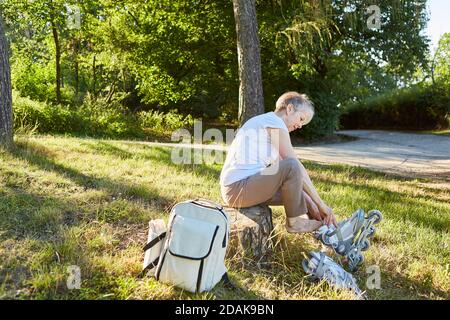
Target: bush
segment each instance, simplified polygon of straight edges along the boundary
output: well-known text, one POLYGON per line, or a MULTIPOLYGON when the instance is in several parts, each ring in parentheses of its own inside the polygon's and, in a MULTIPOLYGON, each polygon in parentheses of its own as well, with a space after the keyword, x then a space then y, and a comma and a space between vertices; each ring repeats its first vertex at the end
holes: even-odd
POLYGON ((77 132, 81 130, 81 125, 82 121, 81 117, 65 106, 52 106, 42 102, 34 101, 28 98, 20 97, 17 92, 13 92, 13 104, 14 126, 15 130, 19 130, 25 126, 32 127, 36 127, 36 130, 41 133, 56 133, 77 132))
MULTIPOLYGON (((13 62, 12 69, 12 81, 14 89, 18 91, 22 97, 30 97, 31 99, 43 102, 56 101, 56 93, 55 89, 56 79, 54 68, 54 66, 50 64, 45 65, 38 63, 34 63, 25 59, 17 59, 13 62)), ((65 103, 69 103, 74 100, 75 94, 74 89, 69 86, 61 87, 61 100, 65 103)))
POLYGON ((157 111, 147 111, 133 114, 118 102, 107 103, 102 98, 94 101, 88 96, 80 107, 58 106, 32 100, 28 98, 21 97, 15 90, 13 96, 14 125, 16 132, 31 131, 42 133, 48 133, 84 135, 99 137, 121 138, 132 137, 145 138, 145 132, 166 136, 170 135, 173 131, 179 128, 192 128, 194 120, 191 115, 183 116, 175 110, 164 113, 157 111))
POLYGON ((20 131, 23 127, 35 128, 38 133, 52 133, 63 134, 63 133, 110 137, 124 137, 139 136, 141 132, 138 126, 136 118, 131 115, 126 114, 123 108, 119 105, 107 105, 102 102, 95 103, 85 102, 80 108, 73 108, 61 105, 50 105, 43 102, 34 101, 28 98, 21 97, 14 91, 13 96, 14 125, 15 129, 20 131))
POLYGON ((337 101, 331 96, 327 94, 317 93, 311 95, 311 100, 313 101, 315 110, 315 114, 311 122, 307 125, 302 128, 299 133, 304 137, 309 140, 320 138, 326 136, 332 135, 337 127, 339 112, 337 108, 337 101))
POLYGON ((374 97, 369 98, 363 101, 346 107, 343 111, 340 120, 341 126, 346 129, 355 129, 370 128, 420 130, 437 129, 447 128, 449 125, 448 120, 448 116, 450 108, 450 93, 448 87, 438 86, 417 86, 400 90, 396 90, 374 97))
POLYGON ((79 133, 91 136, 99 136, 124 138, 127 137, 140 137, 144 135, 135 116, 123 107, 120 103, 116 102, 109 104, 102 99, 95 101, 92 100, 88 97, 82 105, 76 110, 76 114, 82 119, 82 127, 79 133))
POLYGON ((192 115, 184 116, 178 113, 177 110, 170 111, 166 113, 163 113, 159 111, 151 110, 153 111, 142 111, 138 113, 138 116, 140 127, 155 132, 153 133, 164 134, 170 133, 178 129, 182 128, 189 129, 193 127, 194 121, 192 115))

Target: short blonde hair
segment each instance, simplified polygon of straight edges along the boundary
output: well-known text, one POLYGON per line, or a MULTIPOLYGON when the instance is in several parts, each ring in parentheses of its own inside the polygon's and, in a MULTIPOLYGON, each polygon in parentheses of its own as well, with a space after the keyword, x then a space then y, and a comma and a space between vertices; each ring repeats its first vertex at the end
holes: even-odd
POLYGON ((276 112, 283 110, 285 110, 289 104, 292 104, 297 111, 301 108, 309 108, 310 111, 314 114, 315 110, 312 102, 307 95, 298 93, 298 92, 291 91, 283 94, 279 97, 276 103, 275 113, 276 112))

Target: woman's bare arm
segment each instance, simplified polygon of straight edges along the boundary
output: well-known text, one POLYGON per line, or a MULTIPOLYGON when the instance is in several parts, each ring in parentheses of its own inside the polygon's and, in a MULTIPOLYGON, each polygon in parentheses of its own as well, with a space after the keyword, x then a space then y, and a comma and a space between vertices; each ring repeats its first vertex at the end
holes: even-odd
MULTIPOLYGON (((299 161, 302 174, 303 178, 304 178, 303 189, 311 198, 316 204, 320 211, 325 217, 325 222, 330 223, 337 223, 331 208, 327 206, 318 193, 311 180, 307 171, 301 162, 299 161)), ((292 146, 289 134, 285 131, 280 129, 270 128, 269 131, 271 137, 271 141, 275 148, 279 149, 281 159, 292 158, 298 159, 292 146)))

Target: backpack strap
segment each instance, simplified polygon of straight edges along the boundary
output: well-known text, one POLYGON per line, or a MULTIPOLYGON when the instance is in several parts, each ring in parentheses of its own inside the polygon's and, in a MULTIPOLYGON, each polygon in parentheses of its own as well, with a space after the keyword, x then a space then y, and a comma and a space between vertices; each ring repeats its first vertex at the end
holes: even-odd
POLYGON ((152 269, 158 265, 159 259, 160 257, 158 256, 154 261, 149 264, 142 270, 138 276, 138 278, 140 278, 144 276, 147 271, 152 269))
POLYGON ((221 210, 219 211, 223 210, 223 207, 220 205, 207 199, 200 198, 196 198, 196 199, 191 201, 191 202, 199 205, 216 209, 221 210))
POLYGON ((164 232, 152 240, 143 247, 143 250, 144 252, 151 248, 155 245, 160 241, 165 238, 166 234, 166 232, 164 232))
MULTIPOLYGON (((143 249, 144 252, 150 249, 154 246, 159 242, 165 238, 167 233, 165 232, 163 232, 144 246, 143 249)), ((160 258, 160 256, 158 256, 155 260, 150 263, 142 270, 138 276, 140 278, 144 276, 147 271, 152 269, 157 266, 160 258)))
POLYGON ((237 288, 231 281, 228 276, 227 272, 225 272, 222 277, 221 281, 223 284, 225 288, 232 290, 236 290, 237 288))

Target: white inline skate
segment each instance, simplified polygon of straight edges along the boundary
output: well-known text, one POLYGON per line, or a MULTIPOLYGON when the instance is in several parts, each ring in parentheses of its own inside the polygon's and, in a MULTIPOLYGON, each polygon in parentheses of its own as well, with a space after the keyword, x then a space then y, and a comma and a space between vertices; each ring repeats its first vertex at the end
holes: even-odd
POLYGON ((305 272, 313 278, 313 280, 320 280, 325 279, 329 283, 339 289, 349 289, 360 299, 364 299, 366 298, 362 291, 360 290, 354 277, 322 252, 310 252, 310 256, 309 259, 303 259, 302 266, 305 272))
POLYGON ((362 252, 368 249, 370 245, 369 238, 373 237, 376 230, 374 225, 379 223, 382 219, 382 215, 380 211, 376 210, 372 210, 368 212, 367 217, 362 209, 358 209, 351 217, 338 223, 338 227, 325 225, 320 228, 315 234, 316 238, 317 238, 326 245, 332 247, 335 252, 343 256, 347 259, 350 271, 355 271, 364 262, 364 258, 362 252))

